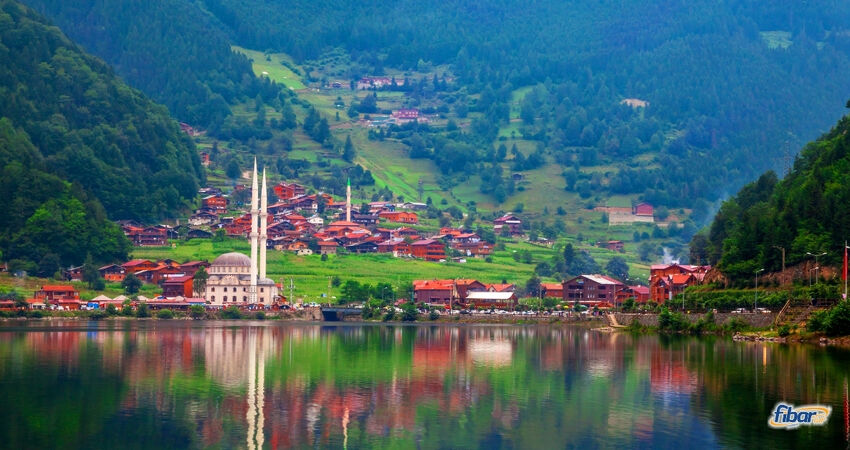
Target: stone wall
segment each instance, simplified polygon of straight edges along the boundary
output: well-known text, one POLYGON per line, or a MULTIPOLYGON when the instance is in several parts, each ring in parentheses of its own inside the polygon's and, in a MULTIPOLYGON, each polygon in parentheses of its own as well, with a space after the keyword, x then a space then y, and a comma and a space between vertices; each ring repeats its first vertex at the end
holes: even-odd
MULTIPOLYGON (((715 316, 715 323, 722 325, 734 318, 742 320, 752 327, 768 327, 773 323, 778 313, 746 313, 742 314, 718 313, 715 316)), ((641 325, 654 327, 658 326, 658 314, 614 313, 615 318, 620 325, 626 326, 630 325, 636 319, 641 325)), ((691 323, 698 321, 705 314, 685 314, 686 319, 691 323)))

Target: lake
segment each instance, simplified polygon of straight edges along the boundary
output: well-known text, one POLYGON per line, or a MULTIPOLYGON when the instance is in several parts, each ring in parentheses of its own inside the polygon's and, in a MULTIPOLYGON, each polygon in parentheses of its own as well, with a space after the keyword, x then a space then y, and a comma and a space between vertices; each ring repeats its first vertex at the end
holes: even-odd
POLYGON ((569 326, 435 326, 298 324, 290 322, 203 322, 161 321, 50 321, 6 322, 0 326, 0 446, 7 448, 289 448, 294 447, 373 448, 576 448, 848 448, 848 383, 850 352, 842 349, 753 342, 734 342, 726 338, 635 336, 623 333, 609 334, 569 326), (770 430, 766 421, 779 400, 795 404, 821 403, 833 407, 828 425, 791 430, 770 430))

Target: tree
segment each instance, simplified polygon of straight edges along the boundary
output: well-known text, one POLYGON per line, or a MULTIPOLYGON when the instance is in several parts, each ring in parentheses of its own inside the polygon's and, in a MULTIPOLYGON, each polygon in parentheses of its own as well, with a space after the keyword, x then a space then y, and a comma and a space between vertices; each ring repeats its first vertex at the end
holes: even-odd
POLYGON ((131 295, 137 293, 142 285, 142 281, 133 273, 127 274, 122 282, 122 286, 125 293, 131 295))
POLYGON ((409 322, 417 321, 419 313, 415 305, 412 301, 408 301, 402 305, 402 321, 409 322))
POLYGON ((229 162, 226 168, 226 175, 229 179, 233 180, 237 180, 241 176, 241 172, 238 163, 233 157, 229 162))
POLYGON ((191 318, 196 320, 200 319, 204 317, 206 312, 204 307, 200 305, 192 305, 189 309, 190 316, 191 318))
POLYGON ((535 275, 529 279, 527 281, 525 285, 525 291, 527 296, 532 297, 536 297, 540 296, 541 282, 540 278, 535 275))
POLYGON ((89 253, 82 269, 82 277, 84 282, 86 282, 89 288, 98 291, 105 289, 105 283, 99 272, 93 262, 90 254, 89 253))
POLYGON ((350 134, 346 139, 342 156, 344 160, 348 162, 352 162, 356 155, 356 151, 351 140, 350 134))
POLYGON ((625 259, 619 256, 615 256, 606 264, 605 269, 607 273, 613 277, 618 279, 622 281, 626 281, 629 277, 629 267, 625 259))
POLYGON ((145 303, 140 303, 137 308, 136 313, 136 317, 139 318, 146 318, 151 316, 149 306, 145 303))
POLYGON ((199 295, 203 296, 208 278, 209 276, 207 272, 204 267, 200 267, 196 272, 193 278, 193 291, 199 295))

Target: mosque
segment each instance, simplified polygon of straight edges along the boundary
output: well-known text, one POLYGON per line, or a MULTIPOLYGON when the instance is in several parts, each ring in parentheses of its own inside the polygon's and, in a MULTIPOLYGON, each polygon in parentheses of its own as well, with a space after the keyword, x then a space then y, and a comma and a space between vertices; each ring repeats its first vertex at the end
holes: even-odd
POLYGON ((255 159, 253 172, 251 210, 251 228, 249 236, 251 247, 251 257, 237 252, 222 254, 214 260, 208 270, 209 276, 206 284, 204 297, 211 305, 228 306, 241 306, 256 305, 271 306, 278 298, 278 289, 274 282, 267 277, 267 220, 268 214, 266 174, 264 168, 262 178, 262 189, 258 191, 258 173, 255 159), (258 192, 261 199, 258 203, 258 192))

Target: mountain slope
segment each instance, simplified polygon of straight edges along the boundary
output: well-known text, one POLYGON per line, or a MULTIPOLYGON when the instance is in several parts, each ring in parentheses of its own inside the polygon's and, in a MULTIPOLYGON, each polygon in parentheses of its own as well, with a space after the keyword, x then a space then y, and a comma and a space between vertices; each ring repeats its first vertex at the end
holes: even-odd
POLYGON ((181 0, 160 0, 145 2, 118 2, 106 0, 89 0, 70 2, 59 0, 25 0, 27 4, 56 22, 70 38, 110 64, 128 83, 169 108, 173 115, 183 121, 206 128, 220 125, 224 119, 232 114, 231 104, 245 98, 253 98, 260 94, 267 99, 275 97, 279 89, 252 74, 249 62, 245 57, 231 51, 228 38, 219 22, 192 2, 181 0))
POLYGON ((111 69, 98 59, 85 54, 56 28, 48 25, 43 17, 15 1, 0 0, 0 116, 0 165, 3 169, 0 192, 10 203, 0 219, 0 245, 6 259, 22 258, 37 262, 48 253, 58 255, 62 264, 80 263, 89 251, 96 260, 107 260, 126 254, 126 242, 118 229, 108 219, 152 219, 175 216, 178 210, 185 209, 196 198, 198 183, 205 178, 194 146, 169 116, 165 108, 155 104, 117 79, 111 69))
POLYGON ((826 252, 818 261, 822 264, 841 264, 843 243, 850 238, 850 139, 847 134, 850 129, 850 118, 844 116, 831 131, 816 141, 806 146, 797 159, 790 174, 780 181, 773 172, 766 173, 723 204, 709 229, 695 236, 691 244, 692 257, 715 264, 734 280, 750 279, 757 270, 777 271, 781 269, 781 248, 786 250, 786 266, 812 259, 807 253, 818 254, 826 252))

